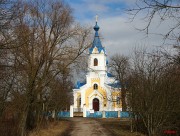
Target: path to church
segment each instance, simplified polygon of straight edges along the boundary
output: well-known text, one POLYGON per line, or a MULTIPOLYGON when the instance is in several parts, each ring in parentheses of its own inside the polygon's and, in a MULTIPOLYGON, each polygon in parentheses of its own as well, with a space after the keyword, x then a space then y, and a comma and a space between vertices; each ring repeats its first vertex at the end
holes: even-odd
POLYGON ((99 122, 93 119, 87 118, 72 118, 69 120, 73 121, 74 126, 73 127, 71 133, 70 131, 70 136, 111 136, 111 133, 106 129, 101 126, 99 122))

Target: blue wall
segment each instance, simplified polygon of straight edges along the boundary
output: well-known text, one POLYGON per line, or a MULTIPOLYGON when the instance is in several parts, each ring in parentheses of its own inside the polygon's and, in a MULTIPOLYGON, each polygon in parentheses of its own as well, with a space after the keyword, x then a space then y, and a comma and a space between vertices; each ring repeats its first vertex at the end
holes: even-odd
MULTIPOLYGON (((91 112, 87 111, 86 114, 87 117, 98 118, 102 118, 103 116, 103 112, 101 111, 96 111, 93 113, 89 113, 91 112)), ((108 118, 118 118, 118 111, 105 111, 105 117, 108 118)))
POLYGON ((88 110, 86 113, 86 117, 98 118, 102 118, 102 112, 100 111, 95 111, 94 113, 90 113, 88 110))
POLYGON ((58 111, 57 117, 60 117, 58 118, 63 117, 70 117, 70 112, 64 111, 60 111, 59 113, 58 111))
POLYGON ((105 113, 105 117, 108 118, 118 118, 118 111, 106 111, 105 113))
MULTIPOLYGON (((87 117, 96 118, 102 118, 103 116, 103 112, 101 111, 96 111, 93 113, 89 113, 91 112, 87 111, 86 114, 87 117)), ((118 111, 105 111, 105 117, 108 118, 118 118, 118 111)), ((57 116, 58 118, 63 117, 70 117, 70 112, 65 111, 62 111, 58 112, 57 116)), ((120 118, 130 118, 130 112, 122 112, 121 110, 120 114, 120 118)))
POLYGON ((120 118, 130 118, 130 112, 122 112, 121 110, 120 114, 120 118))

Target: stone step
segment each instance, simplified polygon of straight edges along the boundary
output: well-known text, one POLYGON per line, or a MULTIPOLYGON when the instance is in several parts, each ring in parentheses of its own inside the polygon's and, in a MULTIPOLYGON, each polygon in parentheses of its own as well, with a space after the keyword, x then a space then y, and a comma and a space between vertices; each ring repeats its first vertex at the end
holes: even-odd
POLYGON ((75 117, 83 117, 83 112, 74 112, 73 115, 75 117))

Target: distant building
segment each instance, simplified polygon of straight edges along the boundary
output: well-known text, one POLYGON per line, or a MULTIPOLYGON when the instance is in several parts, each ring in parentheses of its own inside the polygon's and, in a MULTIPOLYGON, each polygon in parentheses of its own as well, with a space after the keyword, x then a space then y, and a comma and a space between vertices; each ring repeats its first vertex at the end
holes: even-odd
POLYGON ((111 74, 107 72, 107 64, 108 62, 106 57, 107 57, 105 49, 102 45, 99 37, 98 30, 99 32, 99 27, 96 19, 96 23, 94 27, 95 33, 94 40, 91 47, 89 49, 88 67, 88 71, 86 75, 86 82, 82 83, 78 81, 75 89, 73 89, 74 103, 73 108, 74 112, 82 112, 84 107, 85 108, 87 112, 104 111, 118 111, 122 110, 122 103, 120 98, 121 94, 120 96, 121 91, 120 84, 111 74))

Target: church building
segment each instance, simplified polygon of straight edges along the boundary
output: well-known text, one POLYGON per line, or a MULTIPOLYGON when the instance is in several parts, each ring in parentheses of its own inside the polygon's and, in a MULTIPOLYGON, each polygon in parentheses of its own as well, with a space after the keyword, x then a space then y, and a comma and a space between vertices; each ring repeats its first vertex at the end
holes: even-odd
POLYGON ((74 114, 76 113, 74 112, 82 112, 84 117, 87 117, 87 113, 94 113, 100 111, 121 111, 122 109, 122 104, 120 96, 121 96, 121 91, 120 84, 111 74, 107 72, 108 66, 107 56, 106 52, 105 47, 102 46, 100 38, 98 32, 100 28, 97 23, 97 19, 96 18, 96 23, 94 27, 95 35, 94 34, 94 39, 92 45, 89 49, 88 64, 88 71, 86 75, 86 81, 85 83, 77 82, 76 88, 74 90, 73 88, 74 103, 71 107, 71 111, 72 109, 74 114))

